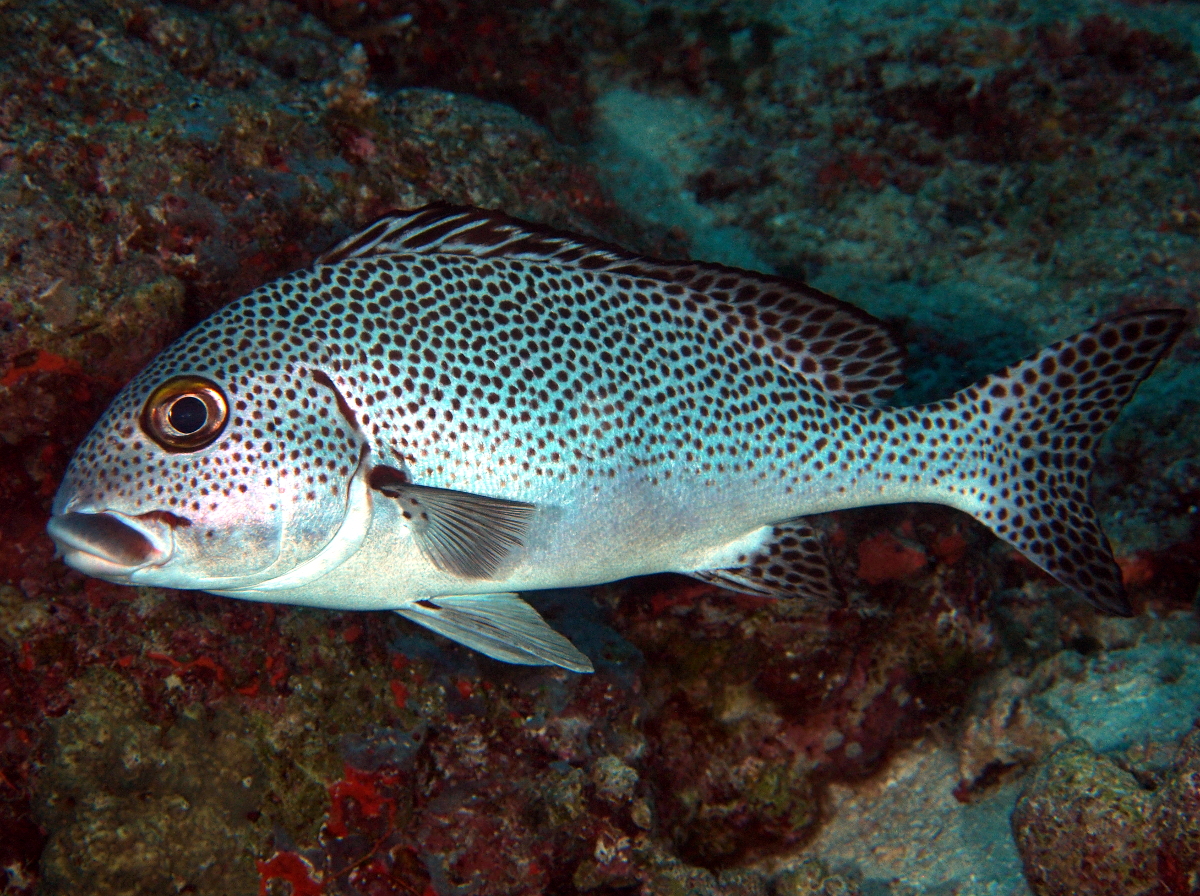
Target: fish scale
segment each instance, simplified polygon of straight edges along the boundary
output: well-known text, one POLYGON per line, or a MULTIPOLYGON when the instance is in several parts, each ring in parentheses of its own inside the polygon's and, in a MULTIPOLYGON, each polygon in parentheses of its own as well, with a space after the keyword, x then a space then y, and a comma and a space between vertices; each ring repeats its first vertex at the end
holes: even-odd
POLYGON ((748 593, 800 597, 825 605, 841 599, 819 529, 803 518, 830 510, 903 501, 939 502, 969 512, 1051 574, 1110 612, 1130 612, 1110 550, 1087 500, 1095 443, 1182 328, 1182 312, 1167 310, 1117 318, 1049 348, 941 402, 897 410, 882 404, 902 381, 902 352, 879 323, 864 312, 804 285, 716 265, 662 262, 494 213, 440 204, 386 216, 297 271, 234 301, 173 344, 126 387, 80 447, 57 495, 50 529, 71 565, 114 581, 208 590, 237 597, 359 609, 387 608, 501 660, 590 670, 590 662, 515 595, 519 591, 597 583, 650 572, 678 571, 748 593))

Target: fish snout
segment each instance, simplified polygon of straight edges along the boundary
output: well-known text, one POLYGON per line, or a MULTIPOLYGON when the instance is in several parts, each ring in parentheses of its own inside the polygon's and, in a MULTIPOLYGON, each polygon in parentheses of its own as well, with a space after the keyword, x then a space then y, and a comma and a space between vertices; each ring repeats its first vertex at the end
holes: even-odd
POLYGON ((164 565, 174 552, 174 526, 179 518, 162 519, 163 514, 148 514, 129 516, 112 511, 72 511, 53 515, 46 528, 68 565, 83 573, 108 580, 128 583, 131 575, 139 569, 164 565))

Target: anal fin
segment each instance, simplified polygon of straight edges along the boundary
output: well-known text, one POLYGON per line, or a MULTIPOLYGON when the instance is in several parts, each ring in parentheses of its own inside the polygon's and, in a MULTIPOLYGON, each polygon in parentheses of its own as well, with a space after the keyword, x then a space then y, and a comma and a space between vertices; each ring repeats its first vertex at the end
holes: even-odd
POLYGON ((533 608, 514 593, 442 596, 425 599, 395 611, 410 620, 499 661, 524 665, 555 665, 575 672, 588 673, 595 671, 591 661, 563 636, 551 628, 533 608))
POLYGON ((699 570, 687 574, 692 577, 734 591, 755 596, 804 599, 816 607, 831 608, 841 604, 842 594, 829 562, 823 533, 799 519, 773 525, 758 548, 738 556, 730 568, 699 570))

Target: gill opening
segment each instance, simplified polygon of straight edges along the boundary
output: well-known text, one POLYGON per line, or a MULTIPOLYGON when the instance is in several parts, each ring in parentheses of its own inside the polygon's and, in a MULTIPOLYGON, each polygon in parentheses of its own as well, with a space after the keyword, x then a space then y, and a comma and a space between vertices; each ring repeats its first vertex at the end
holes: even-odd
POLYGON ((315 382, 329 389, 334 395, 338 411, 354 431, 361 433, 361 428, 356 415, 341 392, 328 374, 320 370, 313 370, 312 375, 315 382))

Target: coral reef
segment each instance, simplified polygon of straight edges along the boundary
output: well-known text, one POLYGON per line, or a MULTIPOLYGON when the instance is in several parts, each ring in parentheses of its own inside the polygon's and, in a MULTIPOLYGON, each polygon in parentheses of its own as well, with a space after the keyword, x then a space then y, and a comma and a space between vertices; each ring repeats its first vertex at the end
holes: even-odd
POLYGON ((0 5, 0 563, 0 889, 7 893, 512 894, 767 894, 1067 893, 1192 893, 1200 873, 1197 643, 1193 604, 1200 581, 1199 344, 1191 334, 1147 384, 1104 446, 1095 496, 1140 614, 1135 620, 1104 620, 964 516, 943 508, 900 505, 822 519, 848 603, 835 611, 749 598, 666 575, 531 600, 597 663, 593 677, 495 664, 386 614, 348 614, 250 604, 194 593, 123 589, 65 570, 43 532, 50 499, 70 453, 119 386, 182 329, 249 288, 295 268, 381 210, 439 199, 494 207, 662 255, 704 257, 803 277, 886 318, 913 351, 908 401, 939 396, 1101 315, 1166 302, 1193 309, 1200 290, 1199 68, 1181 4, 1097 3, 1046 10, 1032 3, 837 5, 812 2, 513 2, 501 7, 444 0, 192 0, 38 0, 0 5))
MULTIPOLYGON (((666 580, 648 596, 634 590, 615 607, 615 625, 651 662, 644 672, 648 750, 647 775, 657 788, 659 821, 686 858, 710 868, 775 854, 810 837, 820 819, 821 791, 828 780, 856 780, 876 770, 889 753, 961 703, 970 683, 994 662, 993 638, 973 572, 935 562, 920 576, 901 565, 871 596, 882 609, 872 613, 840 611, 821 616, 789 603, 739 597, 700 586, 684 588, 666 580)), ((915 528, 911 519, 900 519, 896 528, 934 544, 945 535, 935 518, 915 528)), ((860 543, 893 536, 888 531, 860 543)), ((948 514, 939 522, 952 527, 948 514)))
MULTIPOLYGON (((170 732, 179 706, 162 687, 164 676, 180 684, 176 698, 200 685, 248 702, 288 680, 280 638, 240 638, 226 656, 205 647, 258 629, 259 609, 223 606, 203 627, 223 635, 205 636, 175 618, 163 622, 174 632, 156 644, 147 613, 129 610, 131 595, 63 573, 42 533, 48 500, 71 450, 117 388, 183 327, 245 290, 301 263, 377 210, 438 197, 501 207, 587 231, 616 218, 581 162, 524 118, 466 97, 416 89, 379 96, 368 88, 363 54, 284 3, 201 11, 149 3, 102 5, 44 2, 2 8, 0 194, 4 207, 0 369, 4 561, 4 631, 0 662, 0 829, 0 861, 17 892, 31 886, 48 827, 53 832, 44 859, 48 881, 67 882, 98 871, 121 843, 97 837, 133 812, 160 835, 215 848, 197 826, 223 816, 220 798, 179 817, 179 802, 196 803, 194 792, 177 790, 183 778, 220 778, 212 768, 187 761, 195 733, 173 735, 159 749, 166 772, 124 783, 106 781, 104 764, 73 764, 73 744, 90 729, 109 725, 131 738, 150 738, 153 725, 170 732), (143 689, 141 714, 124 698, 72 708, 73 723, 47 727, 93 685, 107 693, 112 682, 87 675, 95 666, 158 679, 143 689), (34 762, 44 748, 58 774, 42 775, 34 798, 34 762), (68 825, 60 805, 68 803, 95 808, 68 825), (122 786, 156 794, 152 813, 122 786)), ((110 873, 135 892, 170 878, 219 892, 245 891, 232 881, 255 870, 250 859, 213 866, 177 858, 168 873, 151 843, 110 873)), ((329 759, 304 787, 294 787, 298 756, 285 752, 289 765, 276 784, 313 838, 343 759, 329 759)), ((230 705, 214 730, 244 731, 240 712, 230 705)), ((141 599, 170 617, 173 602, 150 594, 141 599)))
POLYGON ((206 15, 151 3, 105 7, 47 2, 6 9, 1 71, 5 99, 0 117, 7 139, 0 189, 8 216, 1 236, 6 318, 1 349, 9 421, 1 431, 8 444, 79 418, 78 403, 102 401, 187 323, 271 277, 292 269, 373 214, 396 205, 415 205, 437 196, 493 206, 587 230, 614 216, 584 167, 537 128, 515 114, 462 97, 427 91, 399 91, 382 97, 368 88, 362 50, 328 35, 285 3, 206 15), (60 410, 52 399, 63 389, 38 388, 39 381, 84 375, 73 406, 60 410))
POLYGON ((1058 749, 1033 775, 1017 803, 1011 821, 1029 885, 1037 896, 1079 892, 1081 887, 1094 894, 1192 893, 1200 870, 1200 826, 1196 818, 1196 785, 1200 771, 1200 740, 1195 731, 1184 740, 1170 769, 1156 774, 1129 769, 1097 753, 1083 741, 1069 741, 1058 749))

